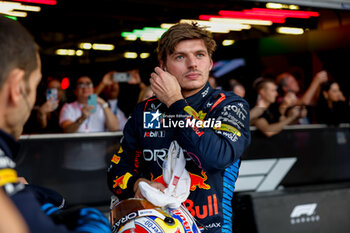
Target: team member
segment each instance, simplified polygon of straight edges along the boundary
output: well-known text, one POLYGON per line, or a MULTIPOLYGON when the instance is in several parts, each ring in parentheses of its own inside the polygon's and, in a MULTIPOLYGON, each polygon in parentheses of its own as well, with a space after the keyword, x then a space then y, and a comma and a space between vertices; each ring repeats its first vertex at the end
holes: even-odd
MULTIPOLYGON (((33 39, 25 29, 17 22, 7 18, 0 16, 0 111, 0 185, 16 206, 24 219, 29 231, 41 233, 48 232, 64 233, 73 232, 107 233, 111 231, 107 220, 97 209, 87 208, 77 209, 69 214, 68 222, 60 221, 66 218, 60 213, 64 210, 60 210, 51 203, 40 203, 33 192, 22 184, 18 182, 18 178, 15 169, 16 164, 13 160, 19 147, 16 141, 21 134, 24 125, 30 114, 36 98, 36 90, 41 78, 41 65, 37 47, 33 39), (56 224, 50 217, 54 218, 62 224, 69 222, 70 227, 63 225, 56 224)), ((21 232, 25 232, 25 227, 23 227, 21 232)), ((12 224, 10 220, 8 224, 12 224)))
POLYGON ((156 97, 140 103, 126 124, 120 150, 112 159, 108 172, 109 188, 121 199, 142 196, 138 187, 139 181, 145 181, 161 190, 165 188, 159 183, 162 179, 162 164, 166 156, 166 151, 172 141, 176 140, 187 153, 187 161, 186 168, 191 177, 191 193, 185 204, 190 212, 208 232, 232 232, 232 226, 231 218, 232 214, 231 201, 240 162, 240 157, 250 142, 249 121, 249 108, 246 101, 231 92, 225 92, 213 89, 208 82, 209 73, 213 65, 212 54, 216 46, 215 42, 206 31, 196 25, 186 24, 177 24, 164 33, 158 44, 158 58, 161 66, 156 68, 150 79, 151 87, 156 97))

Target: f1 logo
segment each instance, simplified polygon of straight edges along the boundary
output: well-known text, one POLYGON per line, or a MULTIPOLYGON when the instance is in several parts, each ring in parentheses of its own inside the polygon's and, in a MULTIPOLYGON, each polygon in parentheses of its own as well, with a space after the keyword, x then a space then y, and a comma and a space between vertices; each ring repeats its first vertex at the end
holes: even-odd
POLYGON ((290 216, 291 218, 295 218, 299 217, 303 215, 309 216, 313 215, 317 206, 316 202, 311 204, 299 205, 294 208, 290 216))
POLYGON ((156 112, 144 112, 144 121, 143 128, 146 129, 160 129, 161 127, 160 120, 161 112, 160 114, 158 109, 156 112))

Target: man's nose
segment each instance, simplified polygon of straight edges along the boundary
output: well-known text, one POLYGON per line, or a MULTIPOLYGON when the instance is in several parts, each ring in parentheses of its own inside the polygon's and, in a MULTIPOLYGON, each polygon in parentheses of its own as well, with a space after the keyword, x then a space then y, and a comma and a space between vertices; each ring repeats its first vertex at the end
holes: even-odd
POLYGON ((188 56, 187 63, 188 61, 188 67, 195 68, 197 67, 197 61, 196 56, 192 55, 188 56))

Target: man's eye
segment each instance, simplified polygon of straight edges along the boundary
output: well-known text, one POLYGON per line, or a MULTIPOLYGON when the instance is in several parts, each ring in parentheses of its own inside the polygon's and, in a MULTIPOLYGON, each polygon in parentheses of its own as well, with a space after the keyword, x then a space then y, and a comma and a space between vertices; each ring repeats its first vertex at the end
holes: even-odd
POLYGON ((202 53, 199 54, 197 54, 197 57, 204 57, 206 55, 202 53))
POLYGON ((180 60, 183 59, 183 56, 179 56, 181 55, 175 57, 176 60, 180 60))

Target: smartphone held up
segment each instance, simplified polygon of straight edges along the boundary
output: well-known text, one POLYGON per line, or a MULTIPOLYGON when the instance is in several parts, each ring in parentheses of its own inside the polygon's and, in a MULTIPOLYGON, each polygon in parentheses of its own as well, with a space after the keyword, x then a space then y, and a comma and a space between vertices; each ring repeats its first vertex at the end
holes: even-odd
POLYGON ((129 82, 131 78, 131 77, 130 73, 126 72, 116 72, 114 73, 113 74, 113 81, 116 82, 129 82))
POLYGON ((53 101, 57 101, 58 99, 58 92, 56 88, 49 88, 51 89, 47 89, 46 92, 46 98, 47 102, 48 100, 53 101))
POLYGON ((95 107, 89 112, 93 113, 96 112, 97 102, 97 96, 96 94, 92 94, 88 96, 88 105, 95 107))

